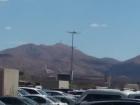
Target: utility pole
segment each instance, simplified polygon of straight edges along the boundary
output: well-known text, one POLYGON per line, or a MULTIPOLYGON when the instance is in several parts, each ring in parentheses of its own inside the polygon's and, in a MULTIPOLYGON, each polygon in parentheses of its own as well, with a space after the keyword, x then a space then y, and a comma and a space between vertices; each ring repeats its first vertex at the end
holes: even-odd
POLYGON ((108 77, 108 78, 107 82, 108 80, 108 88, 111 88, 111 81, 112 77, 110 71, 108 77))
POLYGON ((70 58, 71 60, 70 63, 71 61, 70 66, 70 88, 72 88, 73 76, 73 68, 74 54, 74 45, 73 47, 74 43, 74 35, 78 34, 78 32, 74 31, 70 31, 72 32, 67 32, 72 35, 72 39, 71 42, 72 40, 71 45, 72 43, 71 50, 71 58, 70 58))

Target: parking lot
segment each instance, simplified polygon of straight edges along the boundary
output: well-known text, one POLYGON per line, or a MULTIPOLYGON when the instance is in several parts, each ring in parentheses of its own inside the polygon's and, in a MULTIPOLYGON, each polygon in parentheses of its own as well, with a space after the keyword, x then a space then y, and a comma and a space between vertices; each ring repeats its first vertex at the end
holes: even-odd
POLYGON ((66 90, 64 93, 64 89, 55 90, 43 89, 31 87, 19 87, 18 89, 18 93, 16 97, 8 96, 4 96, 0 97, 0 105, 96 105, 100 104, 105 105, 134 105, 139 105, 140 93, 139 91, 135 91, 127 90, 122 91, 115 89, 96 89, 78 90, 71 90, 66 92, 66 90), (121 103, 123 104, 120 104, 121 103))

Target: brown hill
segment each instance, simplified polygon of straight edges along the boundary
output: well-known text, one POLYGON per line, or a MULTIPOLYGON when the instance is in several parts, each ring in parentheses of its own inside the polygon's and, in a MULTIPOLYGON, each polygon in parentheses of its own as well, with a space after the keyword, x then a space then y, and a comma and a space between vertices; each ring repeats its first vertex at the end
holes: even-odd
POLYGON ((111 73, 112 77, 116 78, 119 77, 123 76, 127 77, 128 80, 132 82, 140 82, 140 56, 137 56, 133 58, 123 62, 117 64, 112 66, 109 71, 111 73))
MULTIPOLYGON (((7 49, 3 51, 0 52, 0 66, 5 67, 16 68, 24 72, 24 78, 29 79, 33 79, 37 77, 40 79, 41 79, 46 76, 55 76, 59 73, 67 73, 67 75, 70 71, 70 61, 71 51, 71 47, 63 44, 62 43, 58 43, 58 44, 48 46, 44 45, 40 45, 30 44, 22 45, 15 48, 7 49)), ((81 78, 81 76, 87 78, 102 77, 104 76, 104 72, 108 70, 112 65, 119 63, 119 61, 112 59, 107 58, 103 58, 101 59, 89 56, 76 49, 74 49, 74 77, 77 78, 81 78)))

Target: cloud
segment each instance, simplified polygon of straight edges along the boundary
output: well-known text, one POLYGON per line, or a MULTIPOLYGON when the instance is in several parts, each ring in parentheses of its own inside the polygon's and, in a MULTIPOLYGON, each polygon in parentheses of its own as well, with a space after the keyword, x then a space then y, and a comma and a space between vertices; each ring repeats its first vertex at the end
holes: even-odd
POLYGON ((99 24, 94 23, 89 26, 93 27, 99 27, 99 24))
POLYGON ((0 0, 0 2, 8 2, 8 0, 0 0))
POLYGON ((10 42, 8 42, 8 44, 13 45, 22 45, 32 43, 30 41, 26 41, 18 39, 17 41, 16 39, 10 42))
POLYGON ((97 28, 104 28, 109 26, 106 24, 100 24, 94 23, 90 25, 90 27, 97 28))
POLYGON ((11 26, 7 26, 5 27, 4 28, 4 29, 9 31, 10 30, 13 28, 11 26))

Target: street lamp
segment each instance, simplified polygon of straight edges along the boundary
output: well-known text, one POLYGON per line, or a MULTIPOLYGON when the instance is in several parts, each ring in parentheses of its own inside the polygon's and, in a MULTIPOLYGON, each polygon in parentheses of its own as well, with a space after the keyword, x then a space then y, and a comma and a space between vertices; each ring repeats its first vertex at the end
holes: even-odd
POLYGON ((72 35, 72 40, 71 45, 72 43, 71 50, 71 59, 70 63, 71 61, 70 66, 70 88, 72 88, 71 84, 72 86, 73 76, 73 68, 74 54, 74 46, 73 48, 74 40, 74 35, 78 34, 78 32, 74 31, 70 31, 72 32, 67 32, 72 35))

